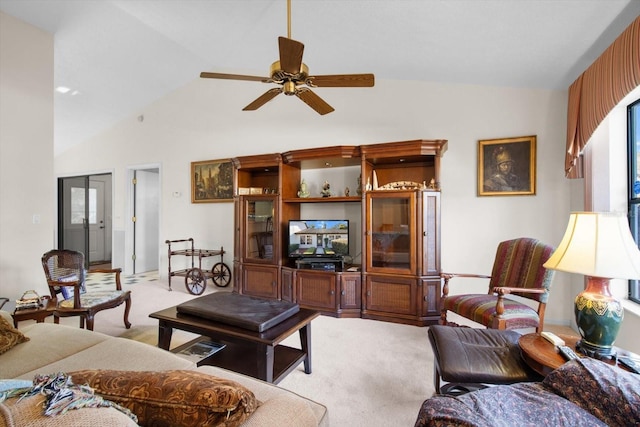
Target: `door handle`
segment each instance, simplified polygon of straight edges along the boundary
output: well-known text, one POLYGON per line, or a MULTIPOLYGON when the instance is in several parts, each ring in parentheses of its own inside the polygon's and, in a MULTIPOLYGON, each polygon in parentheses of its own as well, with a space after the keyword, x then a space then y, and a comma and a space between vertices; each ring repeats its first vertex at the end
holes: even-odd
POLYGON ((105 226, 101 226, 98 228, 103 229, 105 228, 105 226))

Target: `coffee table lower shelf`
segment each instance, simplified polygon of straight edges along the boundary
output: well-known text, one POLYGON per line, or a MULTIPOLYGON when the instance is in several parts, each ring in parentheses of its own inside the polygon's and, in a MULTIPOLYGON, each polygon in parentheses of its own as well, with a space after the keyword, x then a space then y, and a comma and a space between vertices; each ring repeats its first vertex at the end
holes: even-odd
MULTIPOLYGON (((197 362, 197 366, 207 365, 219 367, 256 378, 264 379, 260 373, 261 370, 258 364, 261 360, 265 360, 265 354, 257 354, 261 350, 256 346, 248 343, 244 344, 218 339, 213 340, 207 336, 202 336, 170 350, 174 353, 178 353, 184 349, 200 341, 213 341, 219 344, 223 344, 226 346, 212 355, 204 358, 197 362)), ((306 353, 299 349, 282 345, 276 345, 273 351, 274 356, 273 369, 273 383, 277 384, 287 375, 306 359, 306 353)))

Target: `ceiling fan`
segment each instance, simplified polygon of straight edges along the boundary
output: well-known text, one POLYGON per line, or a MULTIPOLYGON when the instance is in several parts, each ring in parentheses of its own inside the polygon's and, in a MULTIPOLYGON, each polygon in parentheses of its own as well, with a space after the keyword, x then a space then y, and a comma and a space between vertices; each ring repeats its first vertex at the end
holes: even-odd
POLYGON ((354 74, 320 75, 315 76, 309 75, 309 69, 302 61, 304 44, 291 38, 291 0, 287 0, 288 37, 278 37, 279 49, 279 60, 274 62, 271 66, 269 77, 265 77, 206 72, 200 74, 201 78, 240 80, 255 81, 278 84, 281 86, 270 89, 244 108, 243 111, 256 110, 281 93, 290 96, 295 95, 321 115, 335 111, 332 107, 310 89, 317 87, 374 87, 374 74, 354 74))

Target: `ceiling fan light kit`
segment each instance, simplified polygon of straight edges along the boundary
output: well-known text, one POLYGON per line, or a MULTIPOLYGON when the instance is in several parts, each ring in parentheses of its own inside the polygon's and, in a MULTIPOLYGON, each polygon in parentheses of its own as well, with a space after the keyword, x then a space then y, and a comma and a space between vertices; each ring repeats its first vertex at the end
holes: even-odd
POLYGON ((256 110, 274 98, 281 93, 290 96, 296 96, 322 116, 335 110, 309 88, 320 87, 374 87, 374 74, 347 74, 310 76, 308 66, 302 62, 304 44, 290 38, 290 0, 288 0, 288 37, 278 37, 280 59, 272 64, 270 70, 270 77, 265 77, 218 73, 202 72, 199 77, 205 78, 254 81, 278 84, 282 87, 270 89, 244 108, 243 111, 251 111, 256 110))

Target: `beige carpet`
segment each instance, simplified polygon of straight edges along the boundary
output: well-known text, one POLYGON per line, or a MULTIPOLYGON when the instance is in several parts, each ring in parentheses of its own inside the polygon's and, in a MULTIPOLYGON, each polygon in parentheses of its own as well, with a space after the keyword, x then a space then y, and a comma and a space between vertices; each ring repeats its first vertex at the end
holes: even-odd
MULTIPOLYGON (((323 316, 312 321, 312 374, 305 375, 302 364, 281 382, 280 386, 315 400, 328 407, 331 425, 335 427, 345 426, 354 427, 413 426, 422 401, 433 393, 432 364, 433 357, 427 338, 427 329, 411 326, 361 319, 339 319, 323 316)), ((122 307, 97 313, 95 321, 95 330, 109 335, 125 337, 153 345, 157 345, 157 321, 148 317, 149 313, 177 304, 195 297, 187 292, 181 278, 172 278, 173 291, 169 291, 166 281, 157 280, 157 276, 136 282, 135 277, 123 277, 123 288, 132 290, 131 329, 124 329, 122 307)), ((195 335, 180 331, 174 331, 171 348, 193 339, 195 335)), ((297 334, 284 341, 286 345, 299 348, 299 339, 297 334)), ((230 291, 231 288, 217 288, 209 283, 204 294, 219 291, 230 291)), ((62 318, 61 323, 77 326, 79 321, 75 318, 62 318)))
POLYGON ((411 326, 361 319, 339 319, 322 316, 312 322, 313 370, 312 375, 306 375, 301 367, 290 374, 281 382, 281 386, 312 398, 328 406, 332 426, 413 426, 422 401, 433 394, 433 357, 427 337, 427 329, 411 326))
MULTIPOLYGON (((281 382, 280 386, 327 405, 332 426, 365 427, 410 426, 414 424, 421 402, 433 394, 433 355, 427 337, 427 328, 417 327, 363 319, 339 319, 323 316, 312 321, 312 375, 305 374, 301 365, 281 382)), ((94 330, 116 336, 121 336, 153 345, 157 345, 157 321, 148 317, 149 313, 177 304, 195 297, 187 292, 181 278, 172 278, 173 291, 169 292, 167 283, 157 279, 157 274, 125 278, 123 287, 132 291, 131 330, 125 330, 122 319, 123 308, 104 311, 96 315, 94 330)), ((181 331, 175 331, 172 340, 172 348, 192 339, 195 335, 181 331)), ((284 344, 299 348, 299 339, 297 334, 285 340, 284 344)), ((230 287, 221 289, 209 284, 204 294, 219 291, 231 291, 230 287)), ((77 325, 77 318, 65 318, 62 323, 77 325)), ((464 324, 470 324, 464 319, 457 317, 449 319, 464 324)))

